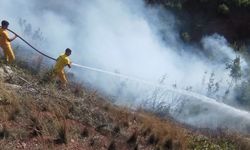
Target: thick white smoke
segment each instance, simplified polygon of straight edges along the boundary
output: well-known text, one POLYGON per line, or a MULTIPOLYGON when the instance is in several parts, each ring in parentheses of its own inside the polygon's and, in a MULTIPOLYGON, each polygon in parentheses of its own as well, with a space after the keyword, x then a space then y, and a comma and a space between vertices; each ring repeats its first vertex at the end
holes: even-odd
MULTIPOLYGON (((140 78, 155 83, 161 78, 165 76, 164 84, 180 89, 186 89, 207 95, 209 79, 214 78, 214 83, 218 81, 219 89, 212 97, 223 97, 230 81, 229 73, 225 68, 225 63, 234 59, 236 55, 222 36, 216 34, 204 37, 201 42, 202 49, 195 46, 185 44, 181 42, 176 25, 175 18, 171 13, 165 11, 160 8, 147 8, 142 0, 132 1, 134 0, 110 0, 106 1, 100 0, 90 0, 92 1, 76 0, 71 2, 64 0, 45 0, 41 1, 27 0, 23 1, 13 0, 1 0, 0 13, 0 19, 5 19, 10 21, 10 28, 20 33, 26 32, 23 36, 33 42, 38 47, 51 56, 56 57, 63 52, 65 48, 70 47, 73 51, 71 58, 73 62, 110 71, 122 73, 130 76, 140 78), (39 27, 44 39, 39 41, 34 40, 34 36, 28 36, 27 32, 35 32, 39 27), (214 72, 214 77, 210 76, 214 72)), ((155 87, 150 87, 138 82, 121 79, 107 75, 74 68, 72 70, 78 78, 105 93, 106 94, 116 96, 121 100, 119 103, 131 104, 141 104, 148 93, 152 93, 155 87)), ((194 116, 184 116, 188 113, 184 113, 177 115, 175 111, 173 115, 182 121, 202 127, 211 127, 210 118, 213 112, 199 115, 200 111, 194 116), (199 125, 199 120, 203 121, 199 125)), ((192 101, 187 105, 177 105, 169 99, 165 98, 170 107, 176 105, 174 110, 183 109, 188 110, 197 105, 202 106, 202 102, 192 101)), ((221 116, 214 119, 212 127, 223 127, 227 123, 219 121, 228 116, 221 114, 221 116)), ((212 106, 211 112, 217 109, 222 113, 218 105, 212 106)), ((14 42, 21 44, 18 40, 14 42)))

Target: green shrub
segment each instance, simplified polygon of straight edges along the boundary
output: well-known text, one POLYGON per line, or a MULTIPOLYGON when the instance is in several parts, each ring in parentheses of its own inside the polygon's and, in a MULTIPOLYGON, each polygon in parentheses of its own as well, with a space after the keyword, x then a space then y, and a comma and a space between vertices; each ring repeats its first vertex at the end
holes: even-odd
POLYGON ((187 32, 182 32, 181 35, 182 40, 185 42, 190 42, 191 41, 191 37, 189 33, 187 32))
POLYGON ((220 4, 218 7, 218 13, 221 14, 225 15, 229 14, 230 11, 228 6, 225 4, 220 4))
POLYGON ((249 7, 250 5, 250 0, 234 0, 237 5, 241 7, 249 7))

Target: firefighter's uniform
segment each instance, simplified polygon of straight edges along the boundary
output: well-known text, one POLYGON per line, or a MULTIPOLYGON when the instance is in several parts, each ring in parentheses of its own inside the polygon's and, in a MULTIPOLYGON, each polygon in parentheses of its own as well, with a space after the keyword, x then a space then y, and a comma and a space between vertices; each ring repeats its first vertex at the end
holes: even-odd
POLYGON ((15 60, 15 56, 12 49, 9 39, 9 37, 8 33, 6 29, 0 28, 0 46, 3 50, 4 54, 5 57, 7 62, 10 63, 14 61, 15 60))
POLYGON ((67 65, 70 65, 71 64, 70 60, 66 54, 63 54, 61 55, 57 58, 55 67, 54 68, 54 72, 56 76, 58 76, 64 87, 65 85, 66 87, 67 82, 68 82, 64 71, 64 67, 67 65))

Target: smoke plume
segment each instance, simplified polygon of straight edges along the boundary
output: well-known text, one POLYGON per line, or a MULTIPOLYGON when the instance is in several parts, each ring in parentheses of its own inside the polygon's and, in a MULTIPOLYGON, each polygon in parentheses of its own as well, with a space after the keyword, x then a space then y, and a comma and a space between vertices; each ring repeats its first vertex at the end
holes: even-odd
MULTIPOLYGON (((152 7, 146 6, 142 0, 132 1, 134 0, 111 0, 107 1, 99 0, 75 0, 70 2, 65 0, 47 0, 39 1, 27 0, 23 1, 11 0, 1 0, 0 19, 7 19, 10 23, 10 28, 16 31, 30 41, 37 47, 49 55, 56 58, 60 54, 68 47, 73 50, 71 58, 75 63, 123 74, 153 83, 158 84, 160 79, 165 78, 159 83, 175 89, 187 90, 214 98, 210 104, 203 100, 200 100, 191 96, 186 97, 177 92, 162 90, 157 90, 159 86, 146 85, 137 81, 134 81, 87 70, 83 70, 76 68, 67 71, 73 72, 79 80, 92 87, 97 89, 107 95, 115 96, 118 104, 131 105, 135 107, 146 103, 146 101, 154 99, 165 102, 163 104, 170 108, 169 113, 177 119, 183 122, 200 127, 209 127, 213 128, 222 127, 243 130, 247 128, 240 127, 228 119, 231 115, 235 121, 243 120, 247 113, 239 111, 232 116, 234 111, 230 112, 231 107, 224 107, 225 99, 225 93, 231 80, 229 75, 229 71, 225 69, 225 63, 232 61, 236 56, 235 52, 229 45, 223 36, 216 34, 204 36, 200 43, 201 47, 184 43, 180 38, 175 16, 169 12, 159 7, 152 7), (151 96, 156 92, 162 94, 161 98, 151 96), (209 92, 209 85, 213 87, 209 92), (220 104, 215 101, 224 102, 220 104)), ((20 54, 24 53, 25 49, 29 50, 20 40, 16 40, 14 44, 26 48, 16 52, 20 54)), ((247 67, 245 61, 241 59, 243 69, 247 67)), ((249 125, 249 119, 244 125, 249 125)))

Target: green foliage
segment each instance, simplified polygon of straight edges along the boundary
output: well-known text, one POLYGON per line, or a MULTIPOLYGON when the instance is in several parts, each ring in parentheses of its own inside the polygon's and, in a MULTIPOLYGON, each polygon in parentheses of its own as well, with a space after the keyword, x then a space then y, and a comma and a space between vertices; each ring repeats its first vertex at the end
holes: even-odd
POLYGON ((184 42, 190 42, 191 41, 191 37, 189 33, 187 32, 183 32, 182 34, 181 32, 181 37, 184 42))
POLYGON ((202 136, 198 136, 191 138, 191 139, 189 143, 189 147, 190 149, 199 150, 205 150, 203 149, 212 150, 231 150, 236 149, 236 146, 232 143, 229 141, 221 139, 217 139, 216 142, 216 143, 207 138, 208 137, 202 136))
POLYGON ((247 47, 245 42, 235 41, 230 45, 235 51, 242 52, 240 53, 245 52, 247 51, 247 47))
POLYGON ((240 62, 240 57, 236 57, 233 61, 232 63, 225 64, 228 66, 225 68, 230 70, 230 75, 235 82, 236 82, 241 78, 242 74, 240 62))
POLYGON ((215 1, 207 0, 197 0, 196 2, 192 0, 146 0, 147 3, 156 4, 161 4, 168 7, 175 8, 182 8, 185 3, 197 3, 197 5, 200 3, 205 3, 210 4, 212 5, 220 2, 224 2, 225 4, 218 5, 224 8, 228 8, 228 6, 233 7, 237 6, 240 7, 249 7, 250 5, 250 0, 213 0, 215 1))
POLYGON ((250 5, 250 0, 234 0, 234 2, 235 2, 237 6, 242 7, 249 7, 250 5))
POLYGON ((220 4, 218 7, 218 13, 221 14, 225 15, 229 14, 230 10, 228 6, 225 4, 220 4))
POLYGON ((177 0, 178 1, 174 0, 174 1, 169 0, 169 1, 160 2, 163 3, 164 6, 172 8, 177 8, 175 9, 181 10, 183 6, 182 7, 183 3, 184 2, 177 0))

